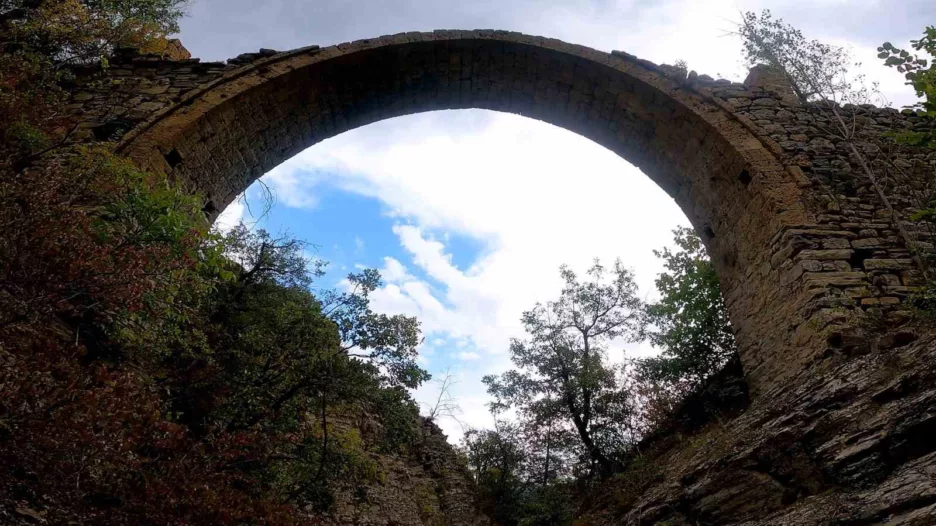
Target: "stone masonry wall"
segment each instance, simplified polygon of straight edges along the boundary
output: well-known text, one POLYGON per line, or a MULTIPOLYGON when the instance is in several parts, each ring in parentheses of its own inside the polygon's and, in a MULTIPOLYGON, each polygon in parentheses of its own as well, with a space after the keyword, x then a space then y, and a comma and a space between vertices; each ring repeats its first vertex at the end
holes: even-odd
MULTIPOLYGON (((691 524, 800 525, 853 524, 936 525, 936 362, 936 332, 931 319, 916 313, 907 302, 924 278, 920 262, 933 252, 933 232, 909 217, 927 203, 936 182, 936 151, 897 144, 888 134, 905 130, 933 130, 936 123, 911 111, 865 105, 838 108, 842 118, 853 130, 858 157, 836 129, 833 113, 816 106, 803 106, 777 85, 757 85, 757 75, 742 84, 690 75, 687 80, 733 109, 788 165, 799 169, 810 182, 807 198, 813 224, 787 227, 773 235, 769 265, 747 271, 774 275, 778 288, 800 288, 810 297, 791 318, 776 321, 806 348, 819 337, 825 340, 817 354, 786 357, 779 353, 789 350, 761 346, 757 357, 746 356, 745 373, 764 362, 785 359, 801 373, 755 398, 741 415, 724 415, 702 430, 674 431, 649 443, 646 460, 660 469, 638 497, 624 506, 604 501, 590 517, 595 524, 691 524), (864 168, 868 166, 883 192, 877 192, 864 168)), ((767 292, 756 305, 777 301, 775 293, 767 292)))
MULTIPOLYGON (((881 329, 897 327, 912 319, 906 300, 923 279, 921 261, 932 251, 933 231, 909 219, 914 212, 926 205, 936 186, 936 151, 898 144, 888 135, 894 131, 936 129, 936 123, 913 112, 865 105, 839 108, 842 119, 855 130, 853 142, 865 161, 857 158, 835 124, 836 116, 818 106, 803 106, 787 94, 771 86, 755 86, 699 79, 695 81, 759 129, 759 135, 772 141, 782 150, 780 156, 787 165, 800 169, 811 182, 807 200, 814 224, 791 227, 776 233, 772 240, 770 266, 758 270, 774 274, 781 286, 803 287, 811 299, 800 307, 799 325, 788 327, 793 333, 807 335, 821 328, 827 343, 825 354, 809 358, 822 360, 827 353, 861 353, 878 343, 868 332, 868 324, 878 323, 881 329), (883 200, 863 168, 865 162, 883 190, 883 200), (914 261, 908 240, 921 257, 914 261)), ((770 348, 759 356, 763 362, 771 359, 770 348)), ((744 364, 748 371, 758 365, 749 361, 744 364)), ((769 294, 760 301, 771 302, 769 294)))
POLYGON ((178 40, 172 40, 168 54, 161 55, 152 54, 142 55, 135 49, 120 49, 111 58, 109 67, 104 73, 96 72, 78 77, 80 83, 73 93, 66 110, 80 117, 79 130, 71 136, 75 142, 118 140, 154 114, 181 102, 186 94, 219 78, 225 73, 231 72, 252 61, 275 55, 276 51, 263 49, 256 53, 244 54, 224 62, 202 62, 197 58, 192 58, 178 40))

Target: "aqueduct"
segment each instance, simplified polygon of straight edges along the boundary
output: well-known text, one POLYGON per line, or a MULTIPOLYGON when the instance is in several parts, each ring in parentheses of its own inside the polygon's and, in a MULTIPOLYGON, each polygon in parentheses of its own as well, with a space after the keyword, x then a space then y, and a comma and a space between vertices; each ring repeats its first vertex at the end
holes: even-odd
MULTIPOLYGON (((282 53, 266 50, 221 63, 199 63, 178 45, 168 56, 139 56, 129 51, 115 58, 111 70, 82 84, 69 108, 86 119, 78 139, 108 141, 142 167, 174 175, 205 198, 205 212, 213 217, 264 173, 309 146, 350 129, 392 117, 431 110, 473 108, 512 112, 551 123, 592 139, 637 166, 677 201, 705 242, 717 268, 741 350, 742 365, 758 411, 749 411, 733 423, 748 456, 702 458, 682 471, 723 466, 703 484, 697 476, 682 490, 660 490, 639 513, 650 514, 685 491, 715 520, 734 521, 751 517, 751 509, 731 505, 731 495, 718 497, 727 485, 757 499, 765 512, 787 513, 793 503, 831 487, 851 488, 847 473, 854 439, 906 424, 902 416, 871 404, 859 394, 884 388, 905 372, 899 367, 888 372, 868 362, 882 349, 900 348, 915 360, 926 354, 928 333, 907 329, 906 297, 921 277, 898 226, 910 213, 909 196, 895 193, 896 215, 889 212, 861 176, 855 160, 830 133, 821 113, 797 103, 783 86, 762 70, 743 84, 684 73, 618 52, 606 53, 552 39, 502 31, 439 31, 385 36, 323 48, 311 47, 282 53), (839 446, 803 445, 819 419, 824 422, 823 440, 840 439, 839 446), (779 458, 767 468, 745 467, 766 448, 779 458), (834 405, 843 382, 862 402, 834 405), (877 416, 876 430, 861 429, 854 412, 877 416), (865 322, 870 314, 883 321, 870 330, 865 322)), ((887 130, 933 126, 931 121, 895 109, 849 108, 863 151, 872 158, 881 154, 887 130)), ((933 153, 908 147, 894 153, 910 180, 932 170, 933 153)), ((867 452, 885 446, 870 441, 854 454, 854 463, 867 462, 867 452)), ((915 186, 894 178, 890 186, 896 190, 915 186)), ((930 240, 916 237, 922 247, 930 240)))

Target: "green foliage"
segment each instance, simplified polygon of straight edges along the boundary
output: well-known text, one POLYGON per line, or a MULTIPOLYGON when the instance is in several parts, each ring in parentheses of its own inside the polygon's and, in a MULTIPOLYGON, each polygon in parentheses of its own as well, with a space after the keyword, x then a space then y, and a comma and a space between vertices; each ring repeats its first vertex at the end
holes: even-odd
POLYGON ((654 252, 663 260, 666 271, 655 281, 661 299, 649 306, 638 300, 632 276, 618 261, 610 273, 598 263, 588 271, 589 280, 581 283, 569 269, 561 268, 565 284, 559 299, 524 313, 523 322, 529 339, 512 341, 510 351, 515 370, 483 378, 494 400, 495 430, 468 431, 461 446, 489 514, 504 525, 570 524, 575 512, 572 502, 595 481, 613 479, 619 504, 625 507, 661 476, 656 466, 644 460, 635 446, 642 437, 669 418, 679 401, 722 367, 737 351, 715 272, 698 236, 689 227, 674 230, 676 248, 654 252), (663 350, 661 356, 630 361, 625 368, 616 369, 606 364, 607 349, 616 342, 644 338, 663 350), (516 409, 517 423, 508 423, 496 418, 501 412, 516 409))
MULTIPOLYGON (((487 514, 499 524, 506 526, 523 525, 555 525, 570 524, 573 516, 572 497, 567 477, 558 478, 558 474, 562 473, 561 460, 555 457, 550 458, 557 463, 552 465, 536 453, 536 448, 531 446, 527 428, 505 422, 498 422, 495 430, 469 430, 464 436, 461 447, 478 488, 479 496, 487 514)), ((554 444, 555 451, 562 451, 562 445, 554 444)))
POLYGON ((657 277, 656 286, 661 296, 659 300, 647 307, 649 325, 647 336, 652 344, 662 349, 661 356, 636 361, 637 373, 651 382, 667 385, 682 391, 695 388, 704 380, 718 371, 737 350, 714 267, 706 254, 700 238, 691 228, 682 227, 674 230, 675 252, 666 247, 661 251, 654 251, 655 255, 663 260, 666 271, 657 277))
POLYGON ((523 473, 523 464, 527 459, 525 450, 520 442, 520 437, 516 426, 500 422, 497 431, 472 429, 466 432, 461 443, 461 449, 465 455, 467 464, 477 485, 480 500, 484 505, 486 513, 499 524, 516 524, 519 514, 519 506, 524 488, 523 473))
POLYGON ((607 270, 597 262, 588 271, 589 281, 581 282, 571 270, 562 266, 561 272, 565 285, 557 301, 535 306, 533 310, 524 313, 522 320, 529 340, 511 340, 510 353, 516 369, 498 376, 486 376, 484 381, 495 400, 493 407, 497 410, 517 407, 523 420, 542 428, 572 430, 577 433, 586 458, 605 476, 616 469, 619 458, 634 441, 632 430, 622 423, 629 422, 635 410, 628 392, 622 389, 619 372, 607 364, 607 346, 614 339, 635 339, 638 333, 642 307, 632 275, 618 260, 610 274, 610 282, 606 283, 607 270))
POLYGON ((419 413, 417 405, 403 386, 394 386, 377 389, 369 393, 372 397, 371 404, 375 415, 379 415, 382 426, 379 442, 379 450, 384 453, 393 454, 406 453, 417 437, 417 429, 413 424, 416 420, 419 413))
MULTIPOLYGON (((911 299, 914 306, 922 313, 929 317, 936 316, 936 279, 932 276, 932 272, 924 274, 925 279, 922 286, 915 292, 911 299)), ((930 198, 924 207, 919 209, 911 215, 910 220, 921 224, 931 232, 936 231, 936 196, 930 196, 930 198)), ((929 252, 921 255, 927 266, 927 268, 932 269, 932 265, 936 258, 936 254, 929 252)))
MULTIPOLYGON (((388 318, 373 314, 366 295, 381 283, 377 271, 364 271, 367 282, 344 293, 329 291, 316 296, 311 291, 314 279, 322 275, 323 264, 305 257, 303 243, 286 237, 275 238, 263 230, 251 231, 241 224, 216 242, 231 259, 226 269, 233 277, 217 281, 210 294, 201 301, 202 331, 206 336, 207 347, 171 355, 165 363, 168 390, 172 393, 172 412, 179 421, 201 436, 220 429, 227 433, 258 432, 278 450, 269 460, 255 459, 258 476, 272 486, 271 491, 282 498, 327 510, 337 490, 358 491, 377 476, 367 449, 401 452, 415 437, 416 408, 402 386, 416 386, 427 374, 415 364, 415 345, 419 342, 418 323, 399 319, 387 330, 388 318), (382 415, 381 436, 368 437, 374 443, 366 445, 357 430, 337 423, 362 412, 382 415), (351 349, 374 349, 392 338, 381 334, 386 330, 398 331, 400 324, 410 333, 392 335, 414 343, 395 355, 396 347, 369 355, 351 354, 351 349), (194 375, 171 373, 196 370, 194 375), (393 371, 407 371, 401 379, 393 371)), ((365 278, 351 275, 349 282, 359 282, 365 278)))
POLYGON ((0 21, 10 37, 4 44, 6 52, 43 57, 57 68, 67 64, 82 64, 98 62, 106 58, 115 47, 137 47, 145 51, 157 51, 164 45, 166 36, 179 31, 178 20, 183 14, 184 0, 69 0, 47 1, 23 0, 1 0, 0 5, 0 21))
POLYGON ((342 343, 342 351, 359 358, 372 362, 384 372, 384 379, 389 383, 415 388, 428 379, 430 375, 416 364, 417 348, 421 342, 419 323, 415 318, 401 315, 390 316, 374 313, 369 306, 369 294, 382 285, 379 273, 374 269, 367 269, 359 273, 347 275, 347 292, 325 291, 319 295, 325 313, 337 326, 342 343))
POLYGON ((67 168, 80 177, 83 172, 93 172, 97 174, 93 184, 98 185, 90 191, 109 197, 95 213, 92 227, 100 243, 112 243, 117 242, 145 246, 166 244, 178 253, 188 252, 185 241, 187 236, 195 235, 204 236, 207 232, 207 224, 200 214, 200 201, 198 197, 187 193, 180 186, 171 182, 164 176, 155 176, 142 172, 130 162, 100 149, 92 150, 81 146, 67 168))
POLYGON ((0 181, 0 219, 6 227, 0 242, 0 289, 7 292, 0 300, 15 303, 8 308, 28 318, 52 314, 105 321, 131 331, 134 317, 149 316, 157 320, 183 288, 202 287, 195 270, 210 267, 218 256, 200 245, 207 228, 196 198, 188 195, 164 177, 146 175, 105 149, 80 147, 72 151, 67 157, 48 164, 44 170, 31 170, 0 181))
MULTIPOLYGON (((375 315, 359 290, 371 291, 380 283, 379 273, 368 271, 362 289, 321 294, 334 302, 328 311, 312 292, 313 279, 321 275, 321 265, 303 256, 303 243, 240 227, 223 236, 208 233, 196 200, 161 178, 147 175, 103 150, 79 150, 62 165, 62 183, 46 180, 47 186, 30 184, 28 214, 16 213, 17 185, 6 186, 10 228, 1 239, 8 248, 0 277, 4 313, 16 312, 26 292, 38 326, 54 323, 57 316, 80 314, 77 341, 96 350, 84 353, 89 364, 109 363, 141 373, 127 381, 152 385, 161 396, 152 400, 155 416, 196 444, 216 446, 215 452, 199 450, 209 474, 222 473, 274 503, 326 510, 339 490, 361 496, 364 486, 379 477, 373 451, 405 452, 416 437, 416 405, 403 388, 429 376, 415 365, 418 322, 375 315), (351 423, 362 414, 379 414, 382 426, 365 437, 351 423), (55 233, 47 249, 35 243, 34 232, 55 233), (370 355, 352 355, 351 349, 378 350, 370 355), (65 194, 65 201, 40 199, 65 194), (355 330, 342 333, 340 323, 355 330)), ((95 418, 121 426, 121 414, 103 414, 95 418)), ((114 489, 125 496, 129 486, 114 489)))
POLYGON ((327 512, 334 503, 334 491, 339 487, 362 495, 366 485, 377 480, 379 467, 370 454, 358 430, 353 428, 340 429, 330 429, 331 438, 323 450, 323 439, 321 434, 305 436, 289 455, 279 458, 272 462, 265 475, 277 493, 287 500, 293 500, 312 507, 317 512, 327 512))
POLYGON ((517 526, 558 526, 571 525, 575 511, 571 489, 569 483, 557 483, 531 488, 521 503, 519 515, 521 519, 517 522, 517 526))
MULTIPOLYGON (((923 55, 921 56, 905 49, 897 48, 887 41, 878 48, 878 58, 883 59, 886 66, 895 68, 905 76, 908 85, 912 86, 917 96, 923 99, 911 107, 919 112, 931 117, 936 117, 936 26, 928 26, 920 39, 910 41, 912 50, 923 55)), ((930 147, 936 147, 936 132, 907 131, 897 135, 897 142, 930 147)))
POLYGON ((528 338, 511 340, 510 353, 516 369, 482 379, 495 400, 490 405, 496 424, 494 430, 469 430, 461 445, 488 514, 503 525, 570 525, 574 516, 573 487, 607 477, 622 467, 638 437, 635 425, 639 413, 626 372, 607 363, 607 351, 613 342, 638 338, 644 309, 631 273, 619 261, 609 270, 596 261, 583 281, 565 265, 559 270, 565 284, 558 299, 525 312, 522 319, 528 338), (500 413, 515 409, 517 418, 513 424, 497 417, 500 413))
MULTIPOLYGON (((357 494, 377 476, 374 451, 405 452, 416 436, 416 406, 405 391, 429 376, 415 364, 420 325, 412 318, 382 316, 372 312, 366 295, 381 284, 375 270, 350 276, 348 291, 312 293, 313 280, 322 274, 322 265, 304 256, 304 243, 238 227, 225 235, 209 232, 197 199, 163 176, 147 174, 103 148, 78 148, 40 170, 30 170, 0 182, 1 218, 7 227, 0 239, 0 347, 29 355, 29 346, 16 337, 64 324, 69 345, 81 346, 84 363, 73 374, 83 378, 83 367, 110 367, 126 386, 101 392, 110 397, 120 391, 152 393, 147 419, 132 422, 120 404, 103 403, 74 410, 119 429, 125 424, 141 429, 138 455, 151 455, 155 446, 143 440, 153 418, 180 438, 157 458, 187 458, 171 448, 183 446, 197 452, 201 475, 185 479, 221 477, 220 493, 249 487, 257 499, 246 502, 325 509, 338 492, 357 494), (365 436, 348 424, 363 414, 380 414, 382 426, 365 436)), ((71 408, 77 401, 40 400, 0 409, 0 413, 39 423, 41 415, 22 411, 51 402, 71 408)), ((21 440, 58 452, 54 426, 44 426, 21 440)), ((8 382, 4 387, 8 401, 34 396, 28 383, 8 382)), ((62 457, 50 456, 49 470, 73 470, 71 448, 62 457)), ((133 501, 133 484, 109 489, 133 501)), ((171 481, 164 472, 146 471, 153 481, 171 481)), ((109 456, 108 434, 100 443, 102 459, 109 456)), ((68 387, 63 385, 46 391, 48 397, 68 387)), ((18 371, 17 379, 31 376, 29 368, 18 371)), ((123 481, 124 471, 104 477, 123 481)), ((131 469, 114 460, 114 469, 131 469)))
POLYGON ((48 142, 47 136, 38 128, 25 120, 18 120, 4 127, 0 133, 0 141, 8 146, 9 150, 27 152, 38 151, 45 147, 48 142))

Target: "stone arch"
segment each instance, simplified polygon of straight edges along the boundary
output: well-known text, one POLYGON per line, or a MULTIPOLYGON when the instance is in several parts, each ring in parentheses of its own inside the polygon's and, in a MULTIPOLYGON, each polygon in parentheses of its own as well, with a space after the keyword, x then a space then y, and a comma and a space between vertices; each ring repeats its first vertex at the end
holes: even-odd
POLYGON ((431 110, 476 108, 516 113, 560 126, 601 144, 637 166, 675 199, 703 238, 718 268, 747 371, 765 370, 756 350, 771 339, 773 320, 782 319, 783 302, 756 309, 751 298, 777 276, 755 271, 769 263, 771 240, 786 227, 808 223, 801 181, 779 161, 777 150, 756 133, 756 127, 707 92, 666 74, 658 67, 625 54, 610 54, 552 39, 499 31, 438 31, 387 36, 322 48, 303 48, 251 62, 185 94, 181 101, 156 113, 125 136, 117 148, 145 168, 172 174, 206 198, 206 213, 215 216, 261 175, 309 146, 350 129, 388 118, 431 110))

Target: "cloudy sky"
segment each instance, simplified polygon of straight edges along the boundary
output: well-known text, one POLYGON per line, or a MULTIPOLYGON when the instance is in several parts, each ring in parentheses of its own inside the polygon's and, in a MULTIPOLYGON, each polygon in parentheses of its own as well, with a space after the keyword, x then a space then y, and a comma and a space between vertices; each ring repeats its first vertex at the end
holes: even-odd
MULTIPOLYGON (((260 208, 257 184, 247 192, 247 202, 231 205, 221 220, 229 224, 240 219, 275 232, 286 231, 315 245, 315 255, 329 262, 330 272, 319 285, 332 286, 357 267, 381 268, 387 285, 374 296, 376 309, 419 316, 426 336, 420 361, 436 376, 449 369, 458 379, 454 392, 462 409, 461 423, 480 427, 490 424, 481 376, 508 368, 507 340, 522 335, 518 317, 535 303, 553 298, 559 289, 557 268, 564 263, 582 271, 595 256, 609 262, 618 256, 636 272, 642 295, 653 297, 653 281, 661 267, 651 251, 669 243, 671 229, 688 222, 670 198, 624 159, 585 139, 551 125, 513 115, 476 110, 427 113, 383 121, 317 144, 269 173, 263 180, 276 194, 275 208, 259 220, 249 213, 260 208)), ((314 44, 323 45, 413 30, 493 28, 549 36, 603 50, 620 49, 660 64, 684 60, 697 72, 740 81, 744 76, 738 40, 729 34, 741 11, 768 8, 812 37, 848 46, 894 105, 912 100, 898 75, 877 65, 874 49, 886 39, 903 45, 933 19, 932 0, 668 0, 191 0, 180 38, 193 55, 206 60, 221 60, 264 47, 285 50, 314 44)), ((628 344, 614 350, 614 360, 654 352, 648 345, 628 344)), ((461 437, 462 426, 453 420, 440 423, 453 441, 461 437)), ((419 401, 432 400, 437 387, 431 382, 415 394, 419 401)))

